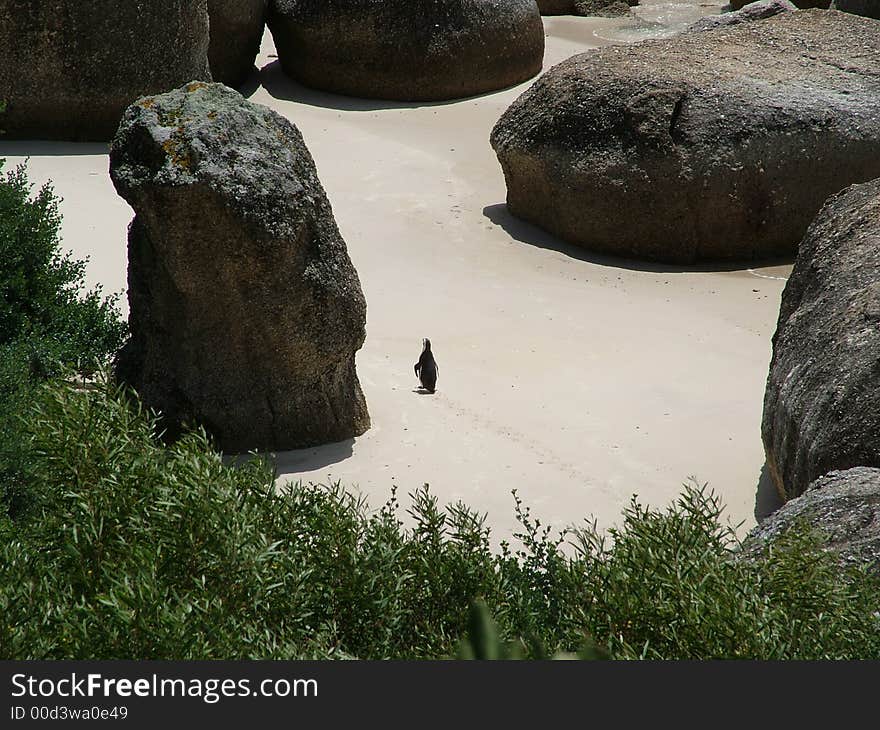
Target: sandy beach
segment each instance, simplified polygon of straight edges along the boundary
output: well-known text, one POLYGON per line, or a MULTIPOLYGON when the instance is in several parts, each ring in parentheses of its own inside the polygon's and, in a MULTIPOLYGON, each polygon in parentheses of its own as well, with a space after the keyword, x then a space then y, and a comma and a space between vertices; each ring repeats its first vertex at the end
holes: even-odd
MULTIPOLYGON (((775 496, 762 476, 761 409, 780 297, 790 265, 670 267, 599 257, 568 245, 506 213, 504 176, 487 139, 500 114, 529 84, 460 102, 410 105, 349 98, 308 90, 282 75, 268 32, 251 82, 243 91, 252 101, 269 106, 292 120, 304 134, 360 278, 368 305, 367 340, 356 361, 374 426, 363 436, 349 442, 276 455, 283 481, 339 481, 362 492, 376 508, 389 497, 394 484, 405 507, 407 493, 427 482, 442 503, 462 501, 487 515, 495 540, 508 538, 516 529, 512 488, 542 521, 560 527, 593 515, 601 527, 615 523, 632 495, 659 507, 674 499, 689 476, 708 483, 723 499, 730 519, 746 530, 775 505, 775 496), (431 338, 440 371, 437 394, 419 395, 413 369, 424 336, 431 338)), ((0 153, 9 168, 29 157, 29 177, 38 185, 50 178, 63 201, 63 243, 78 257, 89 256, 88 281, 110 292, 125 290, 126 228, 133 214, 109 182, 107 145, 36 142, 1 142, 0 153)), ((545 69, 573 54, 604 44, 667 34, 719 7, 649 2, 628 19, 544 18, 547 37, 545 69)))

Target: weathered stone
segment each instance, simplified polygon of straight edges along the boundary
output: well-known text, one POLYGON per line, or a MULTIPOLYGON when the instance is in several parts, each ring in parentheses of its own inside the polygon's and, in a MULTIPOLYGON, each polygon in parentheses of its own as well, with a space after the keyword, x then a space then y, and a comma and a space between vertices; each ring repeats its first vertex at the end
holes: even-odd
POLYGON ((450 99, 479 94, 517 84, 537 74, 542 67, 545 34, 535 0, 322 0, 271 0, 268 21, 284 72, 306 85, 328 91, 362 97, 419 101, 450 99))
POLYGON ((249 102, 224 85, 195 83, 162 95, 140 99, 126 111, 111 148, 111 175, 116 188, 137 213, 129 231, 129 292, 131 339, 119 358, 118 375, 136 389, 147 406, 161 410, 172 432, 182 423, 202 423, 225 451, 288 449, 342 440, 363 433, 369 426, 368 412, 355 371, 355 354, 365 338, 365 300, 312 159, 297 128, 275 112, 249 102))
POLYGON ((781 13, 797 10, 797 6, 789 0, 760 0, 752 2, 744 6, 740 10, 702 18, 688 28, 687 32, 699 32, 742 23, 765 19, 781 13))
MULTIPOLYGON (((832 0, 793 0, 793 1, 797 8, 802 9, 828 9, 832 0)), ((735 11, 739 10, 749 4, 749 0, 731 0, 730 3, 731 9, 735 11)))
POLYGON ((880 572, 880 469, 858 467, 846 470, 831 472, 812 483, 803 495, 789 501, 752 531, 743 542, 740 559, 761 560, 779 538, 792 529, 812 528, 822 536, 823 547, 834 554, 844 567, 864 567, 875 573, 880 572))
POLYGON ((4 0, 0 5, 0 103, 5 102, 5 113, 0 112, 0 128, 9 138, 89 140, 110 140, 126 107, 140 96, 160 92, 192 80, 211 80, 207 57, 209 35, 207 0, 152 0, 138 3, 109 0, 4 0))
POLYGON ((208 0, 208 7, 210 18, 210 44, 208 53, 213 79, 233 87, 241 85, 251 73, 260 45, 263 34, 267 0, 208 0))
POLYGON ((852 187, 829 199, 801 242, 795 266, 783 293, 764 401, 762 433, 770 473, 779 492, 788 498, 800 495, 814 479, 832 470, 860 466, 880 466, 880 179, 852 187))
POLYGON ((570 15, 612 17, 627 15, 630 7, 638 5, 638 0, 538 0, 538 6, 542 15, 570 15))
POLYGON ((638 0, 575 0, 574 7, 575 14, 580 16, 613 17, 625 16, 629 14, 631 6, 638 6, 638 0))
POLYGON ((855 14, 876 19, 880 19, 880 0, 833 0, 832 7, 838 10, 855 14))
POLYGON ((850 184, 880 177, 880 24, 838 11, 791 11, 761 21, 629 45, 610 46, 572 57, 543 74, 503 115, 490 136, 507 181, 509 211, 572 243, 608 254, 680 263, 704 259, 747 259, 792 253, 826 197, 850 184))

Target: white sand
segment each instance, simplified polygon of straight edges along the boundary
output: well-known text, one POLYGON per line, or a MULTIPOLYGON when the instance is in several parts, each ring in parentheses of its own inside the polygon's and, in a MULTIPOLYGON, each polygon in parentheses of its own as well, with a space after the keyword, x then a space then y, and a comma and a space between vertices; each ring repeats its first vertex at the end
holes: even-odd
MULTIPOLYGON (((267 32, 250 98, 282 113, 299 126, 312 152, 368 301, 367 341, 356 361, 374 425, 367 434, 350 442, 277 455, 279 470, 286 480, 339 481, 359 489, 377 507, 396 485, 406 507, 406 493, 427 482, 442 503, 460 500, 487 514, 495 539, 509 537, 516 527, 510 490, 515 489, 541 520, 561 527, 593 514, 603 526, 614 523, 633 493, 648 504, 663 506, 679 495, 681 483, 692 475, 722 495, 730 518, 748 528, 773 499, 765 485, 757 489, 764 461, 759 431, 763 393, 780 296, 790 266, 743 270, 687 270, 600 258, 567 245, 506 214, 504 177, 488 142, 490 130, 506 107, 529 85, 450 104, 414 106, 346 98, 307 90, 282 76, 267 32), (424 337, 431 337, 440 370, 437 395, 419 395, 413 369, 424 337)), ((106 146, 35 142, 5 142, 0 147, 10 166, 30 154, 29 174, 36 183, 50 178, 63 199, 64 243, 79 256, 91 256, 88 280, 114 292, 125 287, 125 233, 132 212, 109 183, 106 146)), ((646 35, 630 21, 548 17, 545 68, 589 47, 646 35)), ((655 3, 639 9, 641 17, 667 23, 651 30, 655 35, 715 8, 655 3)))

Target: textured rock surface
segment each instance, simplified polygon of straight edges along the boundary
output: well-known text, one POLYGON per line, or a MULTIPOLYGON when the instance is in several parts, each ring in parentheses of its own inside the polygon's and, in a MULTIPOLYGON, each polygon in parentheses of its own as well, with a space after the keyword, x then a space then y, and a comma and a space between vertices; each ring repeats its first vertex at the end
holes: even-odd
POLYGON ((38 139, 110 140, 126 107, 142 95, 160 92, 193 80, 210 80, 207 56, 209 37, 207 0, 152 0, 138 3, 109 0, 5 0, 0 3, 0 101, 6 101, 6 112, 0 115, 0 128, 8 137, 38 139))
MULTIPOLYGON (((795 5, 800 9, 828 9, 832 0, 793 0, 795 5)), ((748 0, 731 0, 730 4, 733 11, 738 10, 749 4, 748 0)))
POLYGON ((797 6, 789 0, 758 0, 742 7, 740 10, 702 18, 687 29, 690 32, 699 32, 768 18, 781 13, 797 10, 797 6))
POLYGON ((787 497, 798 496, 816 478, 832 470, 860 466, 880 466, 880 179, 854 186, 831 198, 810 228, 800 246, 795 266, 783 293, 764 402, 762 432, 768 467, 778 491, 787 497))
POLYGON ((210 35, 209 58, 213 79, 230 86, 238 86, 244 82, 251 72, 258 52, 263 34, 267 0, 208 0, 208 7, 210 18, 210 35))
POLYGON ((127 110, 111 148, 111 175, 116 188, 137 213, 129 231, 129 296, 132 339, 119 358, 118 375, 136 388, 146 405, 161 410, 172 428, 183 422, 203 423, 225 451, 285 449, 343 440, 366 431, 370 421, 355 370, 354 356, 365 338, 365 303, 356 272, 351 263, 311 157, 298 130, 284 118, 219 84, 193 84, 162 95, 140 99, 127 110))
POLYGON ((855 14, 876 19, 880 19, 880 0, 834 0, 831 6, 839 10, 855 14))
POLYGON ((814 10, 783 13, 762 21, 634 44, 607 47, 572 57, 543 74, 501 117, 490 138, 505 173, 509 211, 568 241, 603 253, 681 263, 702 259, 746 259, 792 253, 826 197, 850 184, 880 177, 880 23, 844 13, 814 10))
POLYGON ((794 526, 806 523, 821 532, 824 537, 824 547, 837 555, 844 566, 866 566, 874 572, 880 571, 880 469, 858 467, 847 470, 831 472, 812 483, 804 494, 788 502, 754 529, 744 541, 741 556, 748 559, 760 559, 777 539, 794 526))
POLYGON ((629 6, 639 5, 638 0, 538 0, 538 6, 542 15, 574 15, 611 17, 625 15, 629 12, 629 6))
POLYGON ((268 21, 284 72, 305 84, 329 91, 356 96, 402 100, 440 100, 469 96, 507 87, 530 78, 541 70, 544 46, 544 30, 535 0, 271 0, 268 21))

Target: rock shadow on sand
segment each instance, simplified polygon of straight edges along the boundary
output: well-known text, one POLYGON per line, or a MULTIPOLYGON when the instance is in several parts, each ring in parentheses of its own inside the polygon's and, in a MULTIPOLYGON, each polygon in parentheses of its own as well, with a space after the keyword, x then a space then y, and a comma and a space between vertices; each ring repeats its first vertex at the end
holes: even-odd
POLYGON ((0 158, 9 157, 21 157, 92 156, 109 154, 109 142, 83 142, 40 140, 5 140, 0 136, 0 158))
POLYGON ((294 450, 278 452, 272 455, 266 455, 269 460, 275 466, 276 473, 285 475, 309 472, 342 462, 353 456, 354 437, 343 441, 320 446, 294 450))
POLYGON ((256 91, 260 88, 262 79, 260 68, 253 66, 249 74, 243 83, 239 87, 234 87, 245 99, 250 99, 256 91))
POLYGON ((270 96, 278 100, 297 102, 311 106, 340 111, 364 112, 395 109, 413 109, 427 107, 444 106, 480 98, 505 91, 502 89, 474 96, 437 101, 397 101, 347 96, 319 90, 304 85, 285 74, 282 69, 279 61, 275 60, 261 68, 259 72, 260 82, 270 96))
POLYGON ((483 213, 492 223, 504 229, 513 240, 539 248, 556 251, 575 259, 602 266, 652 273, 703 273, 739 271, 756 267, 791 265, 794 260, 794 256, 781 259, 766 259, 742 261, 709 261, 692 264, 671 264, 619 257, 597 253, 558 238, 552 234, 511 214, 505 202, 484 207, 483 213))
POLYGON ((784 504, 775 487, 766 464, 766 462, 762 467, 756 489, 755 505, 754 510, 754 517, 759 524, 776 511, 784 504))

